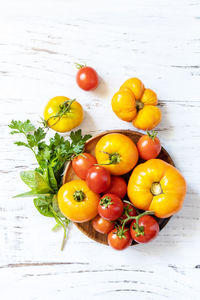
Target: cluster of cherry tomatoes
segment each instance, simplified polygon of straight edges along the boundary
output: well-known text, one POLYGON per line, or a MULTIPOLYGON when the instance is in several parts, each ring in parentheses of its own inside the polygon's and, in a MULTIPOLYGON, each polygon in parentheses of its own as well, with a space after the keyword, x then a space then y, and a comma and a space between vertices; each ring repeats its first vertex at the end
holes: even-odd
MULTIPOLYGON (((115 249, 120 250, 124 249, 131 245, 133 240, 138 243, 147 243, 157 236, 159 229, 158 222, 151 216, 152 212, 147 211, 141 214, 136 209, 130 202, 125 200, 127 192, 127 183, 123 177, 111 175, 109 171, 102 166, 98 165, 96 158, 92 155, 88 153, 83 153, 73 159, 72 164, 73 169, 77 176, 83 180, 85 180, 89 188, 94 192, 101 195, 98 205, 98 214, 92 221, 93 228, 98 232, 102 234, 107 234, 108 244, 115 249)), ((157 156, 161 149, 160 142, 154 135, 153 137, 149 135, 143 136, 138 142, 137 147, 141 158, 148 159, 157 156)))

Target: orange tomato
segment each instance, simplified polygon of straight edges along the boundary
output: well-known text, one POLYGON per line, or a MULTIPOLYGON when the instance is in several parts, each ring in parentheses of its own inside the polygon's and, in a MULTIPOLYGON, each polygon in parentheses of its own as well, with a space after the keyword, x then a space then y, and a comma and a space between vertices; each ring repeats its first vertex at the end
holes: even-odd
POLYGON ((85 181, 81 180, 73 180, 68 182, 61 187, 58 192, 58 203, 60 210, 64 216, 74 222, 85 222, 90 220, 94 218, 98 213, 97 209, 99 201, 99 195, 90 190, 87 185, 85 181))
POLYGON ((139 165, 134 169, 130 177, 128 184, 128 196, 133 205, 138 208, 143 210, 147 210, 154 211, 155 215, 160 218, 166 218, 176 213, 181 209, 186 193, 186 183, 184 178, 181 174, 176 168, 169 164, 159 159, 151 159, 146 162, 139 165))
POLYGON ((130 78, 121 86, 119 91, 113 96, 112 101, 112 108, 116 115, 121 119, 128 122, 132 122, 132 123, 136 128, 144 130, 150 130, 156 127, 160 123, 162 115, 160 109, 156 106, 158 101, 156 93, 150 89, 145 89, 143 83, 137 78, 130 78))
POLYGON ((99 140, 96 146, 95 151, 96 157, 98 164, 109 170, 111 174, 116 175, 122 175, 130 171, 136 164, 138 160, 138 151, 136 146, 132 140, 128 137, 122 134, 118 133, 112 133, 104 136, 99 140))

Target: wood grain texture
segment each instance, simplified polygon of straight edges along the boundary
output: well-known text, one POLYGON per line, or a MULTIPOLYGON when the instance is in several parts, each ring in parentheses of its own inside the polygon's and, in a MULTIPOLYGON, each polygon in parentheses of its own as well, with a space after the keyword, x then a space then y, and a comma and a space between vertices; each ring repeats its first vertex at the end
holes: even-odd
POLYGON ((14 1, 8 0, 1 3, 0 16, 0 95, 1 106, 0 131, 1 144, 0 161, 1 190, 0 205, 0 278, 1 298, 5 300, 16 298, 29 300, 64 299, 77 300, 84 296, 87 299, 142 299, 199 299, 200 245, 199 233, 200 227, 200 187, 199 182, 200 150, 200 76, 200 38, 199 34, 200 18, 200 3, 196 0, 143 0, 114 0, 97 2, 85 0, 14 1), (62 232, 52 233, 51 229, 54 224, 53 220, 39 215, 35 209, 31 199, 13 199, 12 196, 26 190, 25 185, 20 181, 19 172, 23 170, 32 169, 36 166, 33 156, 25 149, 20 149, 13 145, 14 137, 9 135, 8 124, 13 118, 25 120, 29 118, 36 124, 48 100, 57 94, 77 98, 85 108, 85 119, 81 126, 84 132, 94 135, 108 129, 133 129, 132 125, 121 121, 112 113, 110 102, 113 94, 126 79, 133 76, 141 78, 146 86, 152 88, 157 92, 163 117, 158 129, 161 142, 185 177, 188 184, 188 193, 182 210, 170 220, 157 239, 148 245, 139 245, 119 253, 105 246, 96 243, 86 237, 74 226, 70 229, 68 244, 63 252, 59 251, 62 232), (95 68, 100 76, 100 84, 98 89, 90 94, 79 89, 76 84, 74 62, 85 62, 95 68))

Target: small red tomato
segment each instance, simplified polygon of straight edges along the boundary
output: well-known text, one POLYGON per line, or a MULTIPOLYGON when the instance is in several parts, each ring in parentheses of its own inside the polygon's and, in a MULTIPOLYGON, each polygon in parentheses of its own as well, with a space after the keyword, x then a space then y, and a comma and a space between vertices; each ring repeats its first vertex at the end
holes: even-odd
POLYGON ((133 220, 130 227, 130 232, 133 239, 134 240, 138 243, 145 243, 149 242, 155 238, 158 235, 159 231, 159 226, 158 222, 151 216, 149 215, 145 215, 140 218, 139 219, 138 224, 137 226, 136 220, 133 220))
POLYGON ((120 234, 120 232, 119 228, 114 228, 108 235, 108 244, 113 248, 117 250, 122 250, 126 248, 131 245, 132 241, 131 235, 130 234, 130 230, 125 228, 123 234, 120 234))
POLYGON ((118 176, 111 176, 111 184, 109 188, 106 192, 107 193, 115 194, 116 195, 121 199, 123 199, 125 196, 127 192, 127 184, 126 182, 122 177, 118 176))
POLYGON ((137 144, 139 155, 143 160, 147 160, 155 158, 158 156, 161 150, 161 145, 159 139, 155 136, 158 134, 154 131, 151 133, 147 131, 147 135, 143 135, 139 140, 137 144))
POLYGON ((87 91, 96 89, 98 85, 98 75, 96 71, 92 68, 91 67, 78 64, 77 63, 77 68, 79 68, 79 70, 77 73, 76 77, 76 81, 79 87, 84 90, 87 91))
MULTIPOLYGON (((124 202, 123 211, 123 215, 121 217, 122 221, 123 220, 127 219, 128 216, 137 216, 137 213, 135 209, 131 204, 125 203, 124 202)), ((131 220, 130 220, 126 222, 126 225, 131 223, 133 221, 131 220)))
POLYGON ((97 162, 96 158, 92 155, 88 153, 83 153, 75 157, 72 161, 72 167, 77 176, 84 180, 85 180, 87 173, 90 167, 91 167, 95 164, 97 164, 97 162))
POLYGON ((102 193, 106 190, 107 190, 110 185, 111 181, 111 177, 109 171, 106 169, 102 167, 98 166, 94 166, 90 168, 89 169, 87 173, 86 180, 86 181, 89 188, 96 193, 102 193))
POLYGON ((107 220, 112 221, 117 220, 122 215, 123 211, 123 203, 119 197, 113 194, 106 194, 100 199, 98 207, 98 212, 101 217, 107 220))
POLYGON ((93 228, 98 232, 104 234, 108 234, 113 228, 114 230, 115 225, 114 223, 109 221, 102 218, 101 216, 97 215, 92 221, 93 228))

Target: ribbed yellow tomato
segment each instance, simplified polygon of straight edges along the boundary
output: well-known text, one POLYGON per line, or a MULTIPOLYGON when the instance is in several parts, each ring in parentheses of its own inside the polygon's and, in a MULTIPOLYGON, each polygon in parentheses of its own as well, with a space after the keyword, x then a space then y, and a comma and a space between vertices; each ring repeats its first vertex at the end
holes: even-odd
POLYGON ((53 98, 47 103, 47 104, 44 110, 44 119, 46 122, 47 126, 58 132, 67 132, 80 125, 83 119, 83 110, 81 105, 74 99, 72 100, 66 97, 62 96, 58 96, 53 98))
POLYGON ((186 183, 184 178, 181 174, 176 168, 165 162, 159 159, 151 159, 146 162, 139 165, 134 169, 128 183, 128 196, 133 205, 138 208, 143 210, 147 210, 154 211, 155 215, 160 218, 166 218, 176 213, 181 209, 184 199, 186 192, 186 183))
POLYGON ((123 90, 125 88, 129 88, 133 93, 136 99, 136 100, 140 100, 144 92, 145 88, 143 84, 140 79, 136 78, 131 78, 127 80, 126 80, 120 88, 120 90, 123 90))
POLYGON ((95 151, 96 157, 98 164, 103 165, 107 169, 114 175, 122 175, 130 171, 136 164, 138 160, 138 152, 137 148, 132 140, 128 137, 122 134, 116 133, 112 133, 104 136, 99 140, 96 146, 95 151))
POLYGON ((144 86, 140 80, 136 78, 131 78, 126 81, 120 88, 120 90, 113 96, 112 101, 112 108, 116 115, 121 119, 128 122, 132 122, 135 127, 139 129, 146 130, 150 130, 156 127, 160 122, 162 117, 160 109, 156 106, 158 101, 156 93, 150 89, 145 89, 144 86))
POLYGON ((99 201, 99 195, 90 190, 87 185, 85 181, 81 180, 73 180, 68 182, 62 186, 59 190, 58 195, 58 203, 61 213, 69 219, 74 222, 85 222, 90 220, 94 218, 98 213, 97 209, 99 201))

